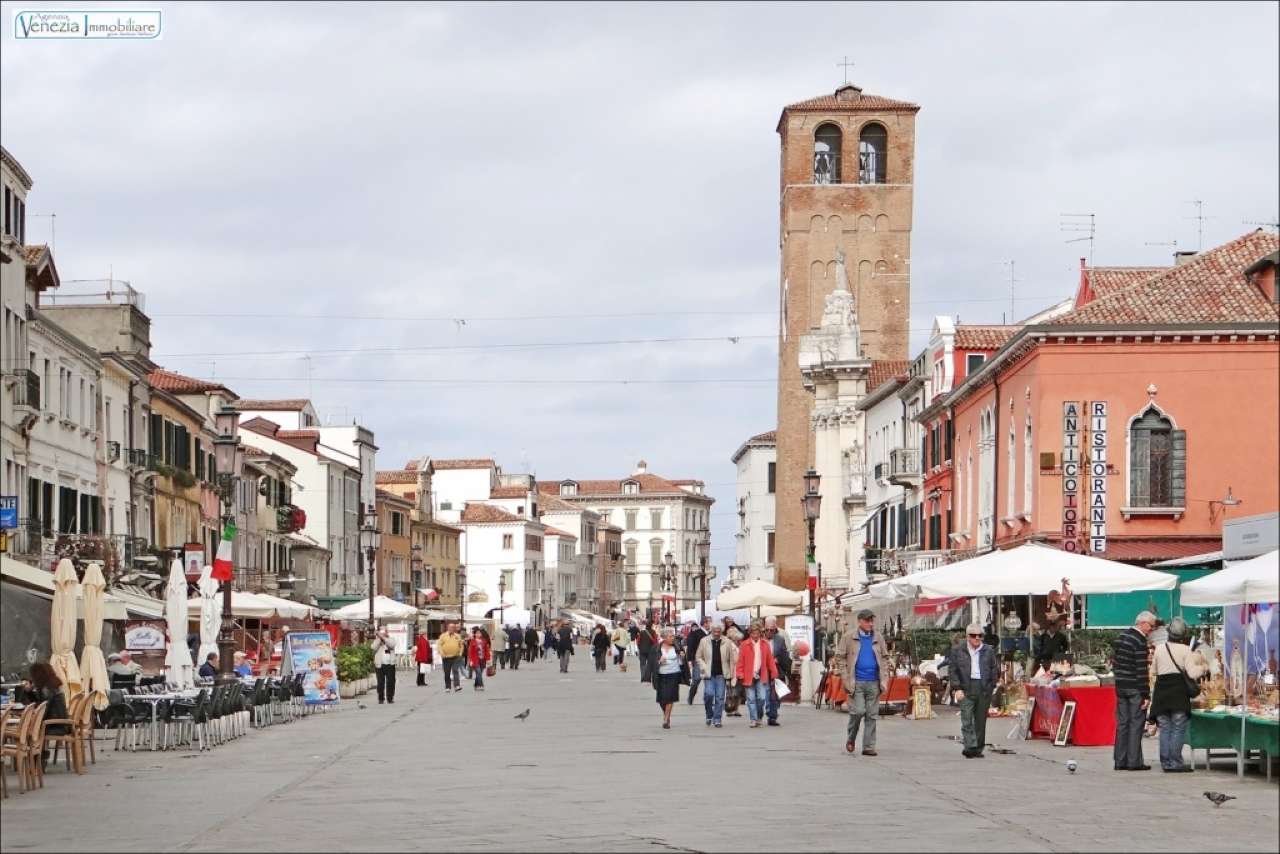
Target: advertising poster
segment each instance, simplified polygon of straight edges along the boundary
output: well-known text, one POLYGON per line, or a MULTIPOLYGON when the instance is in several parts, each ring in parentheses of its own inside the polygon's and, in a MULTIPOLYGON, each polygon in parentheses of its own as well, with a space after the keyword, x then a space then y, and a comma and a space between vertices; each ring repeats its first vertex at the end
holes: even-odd
POLYGON ((397 654, 404 654, 408 652, 409 636, 409 625, 406 623, 387 624, 388 634, 392 641, 397 654))
POLYGON ((325 705, 339 703, 339 684, 336 659, 330 635, 327 631, 307 632, 292 631, 285 636, 284 655, 294 673, 306 673, 303 683, 304 701, 307 705, 325 705))
POLYGON ((785 630, 790 638, 793 650, 803 640, 808 652, 804 655, 796 655, 796 659, 807 659, 811 657, 813 646, 813 618, 807 615, 794 615, 786 618, 785 630))

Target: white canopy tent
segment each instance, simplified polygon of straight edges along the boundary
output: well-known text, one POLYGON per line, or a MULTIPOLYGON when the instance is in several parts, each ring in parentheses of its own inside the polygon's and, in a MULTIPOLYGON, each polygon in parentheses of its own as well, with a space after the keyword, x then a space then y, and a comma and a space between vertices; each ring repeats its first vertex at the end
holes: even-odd
POLYGON ((279 618, 292 619, 309 619, 320 613, 320 609, 302 603, 265 593, 253 594, 255 598, 274 608, 274 615, 279 618))
MULTIPOLYGON (((232 591, 231 612, 233 617, 258 619, 271 618, 275 613, 275 606, 261 599, 257 595, 242 591, 232 591)), ((204 599, 201 595, 187 600, 189 619, 199 619, 204 599)), ((217 591, 216 596, 221 601, 222 593, 217 591)), ((219 582, 209 579, 216 586, 219 582)))
MULTIPOLYGON (((1276 550, 1248 560, 1228 562, 1223 569, 1198 579, 1182 584, 1181 601, 1183 605, 1198 606, 1225 606, 1280 602, 1280 550, 1276 550)), ((1243 777, 1244 768, 1247 709, 1246 697, 1241 697, 1241 748, 1238 752, 1238 775, 1243 777)), ((1247 630, 1244 634, 1244 663, 1249 661, 1249 640, 1252 633, 1247 630)), ((1247 686, 1248 665, 1245 664, 1241 683, 1247 686)))
POLYGON ((1280 549, 1245 561, 1229 561, 1223 569, 1192 581, 1183 583, 1181 589, 1181 605, 1186 606, 1214 606, 1280 602, 1280 549))
MULTIPOLYGON (((419 610, 414 607, 391 599, 382 595, 377 595, 374 600, 374 620, 399 620, 408 619, 416 616, 419 610)), ((341 607, 330 614, 333 619, 345 621, 368 620, 370 607, 368 598, 341 607)))
POLYGON ((760 580, 753 580, 719 594, 715 601, 716 609, 724 611, 731 611, 745 608, 764 616, 766 608, 779 609, 774 611, 774 615, 789 614, 794 613, 804 603, 804 594, 800 591, 791 590, 760 580))
POLYGON ((1125 593, 1137 590, 1172 590, 1179 580, 1176 575, 1141 568, 1032 543, 1006 550, 994 550, 973 558, 873 584, 868 588, 871 595, 883 598, 902 596, 948 597, 1011 596, 1039 594, 1058 588, 1065 577, 1073 594, 1125 593))

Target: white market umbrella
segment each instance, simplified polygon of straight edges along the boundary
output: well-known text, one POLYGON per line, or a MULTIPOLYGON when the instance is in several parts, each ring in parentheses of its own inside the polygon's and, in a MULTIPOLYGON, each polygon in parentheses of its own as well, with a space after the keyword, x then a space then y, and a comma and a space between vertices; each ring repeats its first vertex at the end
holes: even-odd
POLYGON ((68 702, 73 694, 78 693, 81 687, 81 675, 74 653, 77 619, 77 600, 79 583, 71 560, 64 558, 59 561, 54 576, 54 592, 51 609, 50 624, 51 655, 50 664, 62 683, 64 694, 68 702))
MULTIPOLYGON (((233 617, 260 619, 272 617, 275 613, 275 606, 263 600, 257 595, 242 591, 232 591, 231 610, 233 617)), ((202 608, 202 596, 197 596, 187 600, 188 615, 193 619, 198 618, 202 608)))
MULTIPOLYGON (((1280 549, 1245 561, 1231 562, 1223 569, 1198 579, 1182 584, 1181 601, 1184 606, 1227 606, 1280 602, 1280 549)), ((1246 630, 1243 660, 1244 673, 1240 675, 1247 694, 1250 631, 1246 630)), ((1241 747, 1245 744, 1247 715, 1247 696, 1241 696, 1241 747)), ((1238 750, 1238 775, 1242 777, 1244 770, 1244 749, 1238 750)), ((1247 618, 1252 624, 1253 614, 1247 618)))
POLYGON ((222 597, 220 593, 220 583, 211 577, 212 568, 206 565, 201 573, 198 585, 201 606, 199 614, 200 634, 200 643, 197 655, 199 661, 205 661, 208 654, 218 652, 217 641, 221 625, 222 607, 222 597))
POLYGON ((783 609, 782 613, 789 614, 804 603, 804 594, 800 591, 791 590, 757 579, 719 594, 715 601, 716 609, 723 611, 730 611, 743 608, 760 609, 772 607, 783 609))
POLYGON ((84 630, 84 645, 81 653, 80 668, 85 687, 90 693, 94 707, 100 711, 108 706, 109 677, 102 650, 100 646, 104 620, 105 602, 105 581, 99 563, 93 562, 86 569, 82 587, 84 630))
POLYGON ((290 619, 308 619, 314 616, 319 609, 291 600, 265 593, 252 594, 260 601, 275 608, 275 617, 290 619))
POLYGON ((873 584, 868 589, 872 595, 884 598, 917 596, 926 597, 977 597, 1043 594, 1060 586, 1064 578, 1068 579, 1073 594, 1124 593, 1140 590, 1172 590, 1179 579, 1174 575, 1031 543, 1007 550, 994 550, 973 558, 873 584))
MULTIPOLYGON (((406 619, 414 616, 418 613, 418 609, 406 604, 398 602, 383 595, 377 595, 374 600, 374 616, 376 620, 388 619, 393 620, 406 619)), ((349 621, 360 620, 369 620, 369 601, 367 598, 330 612, 333 619, 349 621)))
POLYGON ((1181 602, 1183 606, 1218 606, 1280 602, 1280 549, 1245 561, 1228 561, 1223 569, 1197 579, 1183 583, 1181 587, 1181 602))
POLYGON ((186 640, 188 628, 187 585, 181 560, 173 559, 166 587, 166 620, 169 639, 169 648, 166 658, 167 681, 182 688, 194 686, 193 666, 186 640))

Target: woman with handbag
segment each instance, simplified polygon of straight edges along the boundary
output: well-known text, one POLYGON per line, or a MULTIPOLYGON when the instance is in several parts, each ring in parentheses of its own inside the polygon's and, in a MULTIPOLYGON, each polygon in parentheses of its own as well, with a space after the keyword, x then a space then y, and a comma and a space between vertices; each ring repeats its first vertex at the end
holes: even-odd
POLYGON ((674 629, 666 626, 663 630, 660 642, 653 645, 649 653, 649 669, 656 696, 656 700, 663 712, 663 729, 671 729, 670 720, 673 706, 679 699, 679 688, 685 673, 683 659, 676 647, 674 629))
POLYGON ((426 633, 419 633, 415 641, 414 659, 418 670, 416 685, 421 686, 427 686, 426 676, 432 663, 432 647, 426 633))
POLYGON ((472 636, 467 647, 467 660, 474 673, 474 690, 484 691, 484 677, 487 666, 491 660, 491 648, 487 639, 480 627, 474 626, 472 632, 472 636))
POLYGON ((1166 772, 1188 773, 1193 770, 1183 762, 1183 748, 1185 744, 1191 709, 1191 699, 1200 693, 1198 681, 1208 670, 1201 654, 1191 651, 1187 643, 1189 627, 1181 617, 1176 617, 1168 624, 1168 641, 1155 649, 1153 656, 1156 676, 1148 718, 1159 726, 1159 752, 1161 768, 1166 772))

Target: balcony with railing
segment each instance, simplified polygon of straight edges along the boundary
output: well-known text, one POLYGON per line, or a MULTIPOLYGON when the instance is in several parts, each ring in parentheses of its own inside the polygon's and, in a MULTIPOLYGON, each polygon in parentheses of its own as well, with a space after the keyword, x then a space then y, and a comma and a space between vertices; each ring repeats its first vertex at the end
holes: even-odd
POLYGON ((888 469, 888 477, 891 483, 901 486, 917 486, 921 483, 920 460, 920 454, 918 449, 907 447, 892 449, 888 469))
POLYGON ((4 386, 11 391, 11 398, 15 408, 38 412, 40 408, 40 400, 41 384, 39 375, 28 369, 23 368, 4 372, 4 386))

